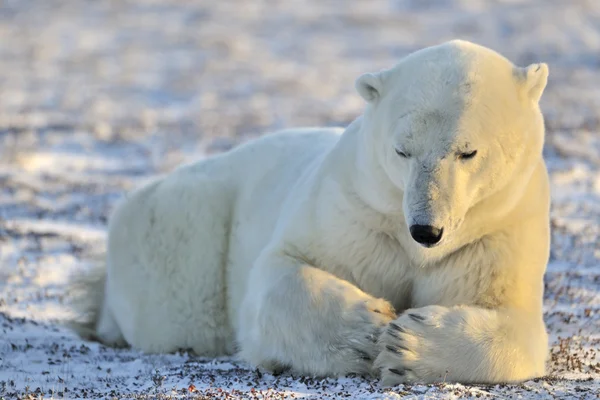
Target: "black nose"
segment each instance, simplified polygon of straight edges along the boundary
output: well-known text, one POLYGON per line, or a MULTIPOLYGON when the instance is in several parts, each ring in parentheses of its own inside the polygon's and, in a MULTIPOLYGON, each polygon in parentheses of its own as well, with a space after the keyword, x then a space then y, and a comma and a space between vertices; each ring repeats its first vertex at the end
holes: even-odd
POLYGON ((437 228, 433 226, 429 225, 412 225, 409 229, 411 235, 415 241, 419 243, 428 247, 432 246, 436 244, 441 240, 443 233, 443 228, 437 228))

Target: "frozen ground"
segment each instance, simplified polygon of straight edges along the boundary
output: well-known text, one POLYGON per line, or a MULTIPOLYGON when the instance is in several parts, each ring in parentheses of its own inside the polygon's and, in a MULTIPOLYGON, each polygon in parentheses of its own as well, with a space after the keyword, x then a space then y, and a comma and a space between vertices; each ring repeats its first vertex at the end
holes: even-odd
POLYGON ((331 1, 327 0, 215 1, 54 1, 6 0, 0 3, 0 398, 154 397, 279 398, 283 397, 424 398, 471 396, 476 397, 597 398, 600 386, 600 2, 593 0, 495 0, 331 1), (289 126, 346 124, 360 112, 362 104, 352 87, 357 74, 389 66, 409 51, 455 37, 467 38, 495 48, 521 64, 542 60, 550 63, 551 77, 543 103, 548 129, 547 157, 553 186, 553 251, 546 279, 546 317, 552 344, 548 378, 509 386, 416 385, 380 390, 378 382, 354 378, 318 380, 262 374, 233 359, 210 360, 181 355, 145 356, 132 350, 116 350, 80 340, 58 323, 70 315, 63 303, 67 274, 86 267, 102 252, 107 216, 122 193, 152 174, 167 171, 180 162, 228 148, 259 133, 289 126))

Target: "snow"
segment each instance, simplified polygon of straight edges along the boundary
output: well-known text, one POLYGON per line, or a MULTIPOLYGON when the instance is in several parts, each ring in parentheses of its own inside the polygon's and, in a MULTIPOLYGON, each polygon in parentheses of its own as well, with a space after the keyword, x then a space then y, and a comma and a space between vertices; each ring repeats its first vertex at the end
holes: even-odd
POLYGON ((306 1, 280 0, 179 2, 175 0, 128 0, 103 2, 7 0, 0 5, 0 237, 0 398, 302 398, 457 398, 461 397, 596 398, 600 390, 600 90, 600 2, 549 0, 436 0, 306 1), (496 49, 521 65, 542 60, 550 64, 551 78, 542 102, 548 132, 545 153, 552 181, 552 255, 546 278, 545 317, 552 341, 547 377, 515 385, 418 385, 381 389, 377 381, 355 377, 316 379, 287 375, 274 376, 257 371, 235 358, 207 359, 184 354, 144 355, 129 349, 113 349, 79 339, 62 324, 72 315, 65 305, 65 287, 69 274, 91 266, 103 253, 107 218, 116 201, 129 189, 155 174, 167 172, 180 163, 222 151, 258 135, 284 127, 347 124, 361 111, 362 103, 352 87, 358 74, 390 66, 409 51, 456 37, 473 40, 496 49))

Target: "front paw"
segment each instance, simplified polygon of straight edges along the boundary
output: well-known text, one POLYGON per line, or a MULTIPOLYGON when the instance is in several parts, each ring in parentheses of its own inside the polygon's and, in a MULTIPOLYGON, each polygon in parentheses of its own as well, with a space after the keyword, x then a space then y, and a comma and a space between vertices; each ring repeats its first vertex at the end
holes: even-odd
POLYGON ((358 373, 364 375, 377 375, 377 371, 373 367, 373 362, 380 353, 378 341, 383 331, 389 322, 393 320, 396 316, 392 306, 386 301, 381 299, 370 299, 359 303, 345 315, 344 329, 341 333, 341 337, 345 338, 339 349, 339 355, 342 359, 342 369, 347 373, 358 373))
POLYGON ((448 313, 448 308, 437 306, 430 306, 422 308, 408 310, 397 319, 389 323, 380 336, 379 343, 380 352, 375 362, 375 368, 380 370, 382 386, 392 386, 403 383, 420 382, 427 383, 445 380, 447 373, 445 366, 449 362, 445 358, 446 351, 445 347, 453 345, 444 316, 448 313))

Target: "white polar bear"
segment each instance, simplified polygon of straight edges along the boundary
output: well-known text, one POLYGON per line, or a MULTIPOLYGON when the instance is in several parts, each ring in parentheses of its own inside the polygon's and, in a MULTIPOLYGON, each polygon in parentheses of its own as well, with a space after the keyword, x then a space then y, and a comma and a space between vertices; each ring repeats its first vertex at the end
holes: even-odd
POLYGON ((84 294, 93 300, 91 320, 78 327, 107 344, 128 344, 147 352, 170 352, 191 347, 199 355, 235 354, 253 365, 269 368, 291 368, 294 372, 313 375, 380 374, 384 385, 415 381, 508 382, 544 375, 548 341, 542 316, 543 277, 549 254, 549 184, 542 154, 544 127, 538 102, 547 82, 548 68, 544 63, 521 69, 491 50, 465 41, 453 41, 412 53, 391 69, 359 77, 355 87, 368 104, 363 115, 344 129, 304 129, 269 135, 221 155, 183 167, 135 191, 116 210, 110 222, 106 271, 84 279, 84 294))

